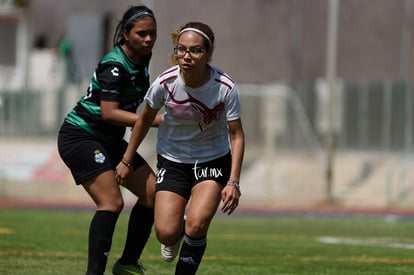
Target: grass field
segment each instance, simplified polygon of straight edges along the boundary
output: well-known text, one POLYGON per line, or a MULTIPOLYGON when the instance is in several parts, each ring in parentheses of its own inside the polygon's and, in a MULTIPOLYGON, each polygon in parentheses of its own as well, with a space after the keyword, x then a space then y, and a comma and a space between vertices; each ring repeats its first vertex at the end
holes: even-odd
MULTIPOLYGON (((240 215, 231 216, 218 215, 213 221, 208 238, 208 246, 198 274, 234 274, 238 275, 294 274, 414 274, 414 220, 395 217, 318 216, 300 215, 285 216, 281 215, 240 215)), ((55 274, 84 274, 86 262, 88 226, 94 211, 0 209, 0 274, 55 274)), ((173 274, 175 263, 165 263, 160 258, 158 242, 153 234, 143 254, 142 260, 147 269, 145 274, 173 274)), ((122 214, 116 228, 106 274, 110 274, 110 269, 122 250, 127 222, 127 214, 122 214)))

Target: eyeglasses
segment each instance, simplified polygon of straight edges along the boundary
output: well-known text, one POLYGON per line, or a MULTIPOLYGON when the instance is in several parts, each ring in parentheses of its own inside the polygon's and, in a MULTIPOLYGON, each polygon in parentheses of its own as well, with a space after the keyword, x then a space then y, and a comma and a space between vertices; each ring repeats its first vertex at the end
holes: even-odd
POLYGON ((187 53, 193 58, 198 58, 200 57, 202 53, 206 52, 206 49, 199 47, 192 47, 188 49, 182 46, 177 46, 179 47, 174 48, 174 52, 176 56, 180 58, 184 57, 187 53))

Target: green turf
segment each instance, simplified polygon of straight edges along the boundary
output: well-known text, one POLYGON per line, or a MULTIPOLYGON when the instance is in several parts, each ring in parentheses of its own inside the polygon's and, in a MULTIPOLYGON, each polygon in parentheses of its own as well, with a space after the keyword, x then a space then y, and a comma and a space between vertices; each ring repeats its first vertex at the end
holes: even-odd
MULTIPOLYGON (((218 215, 214 220, 208 236, 208 246, 198 274, 212 275, 217 274, 257 275, 276 274, 393 274, 414 274, 414 220, 408 219, 353 217, 325 217, 293 216, 289 217, 275 216, 256 216, 240 215, 230 216, 218 215), (320 237, 331 237, 335 240, 349 243, 325 243, 320 241, 320 237)), ((86 263, 88 226, 94 211, 23 210, 13 209, 0 209, 0 274, 72 274, 84 274, 86 263)), ((160 259, 158 242, 153 234, 143 254, 142 260, 147 269, 145 274, 173 274, 175 263, 165 263, 160 259)), ((122 214, 117 225, 106 274, 110 274, 110 268, 122 251, 127 222, 127 214, 122 214)))

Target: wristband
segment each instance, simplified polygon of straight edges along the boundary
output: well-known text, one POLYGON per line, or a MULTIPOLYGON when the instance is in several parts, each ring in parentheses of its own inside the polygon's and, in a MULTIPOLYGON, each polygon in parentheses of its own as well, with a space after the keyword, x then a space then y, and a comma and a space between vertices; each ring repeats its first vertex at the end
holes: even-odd
POLYGON ((241 195, 241 191, 240 186, 238 182, 230 181, 228 181, 227 184, 228 186, 232 186, 236 188, 239 194, 240 197, 241 195))
POLYGON ((132 167, 132 164, 126 162, 122 159, 121 158, 121 163, 127 167, 130 168, 132 167))

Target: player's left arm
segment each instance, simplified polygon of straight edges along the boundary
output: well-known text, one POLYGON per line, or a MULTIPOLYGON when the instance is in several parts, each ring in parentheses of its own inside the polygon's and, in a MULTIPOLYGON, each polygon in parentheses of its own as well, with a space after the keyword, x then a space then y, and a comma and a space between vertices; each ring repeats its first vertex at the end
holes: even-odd
POLYGON ((240 176, 243 159, 244 155, 245 147, 245 138, 241 120, 240 118, 235 120, 228 122, 230 142, 232 155, 232 164, 230 176, 229 181, 238 182, 240 181, 240 176))
POLYGON ((244 132, 242 127, 241 118, 228 122, 230 143, 231 147, 232 162, 230 175, 228 184, 223 188, 222 193, 222 206, 221 210, 225 213, 230 214, 234 212, 239 203, 239 199, 241 195, 239 186, 241 170, 244 154, 245 145, 245 141, 244 132))

